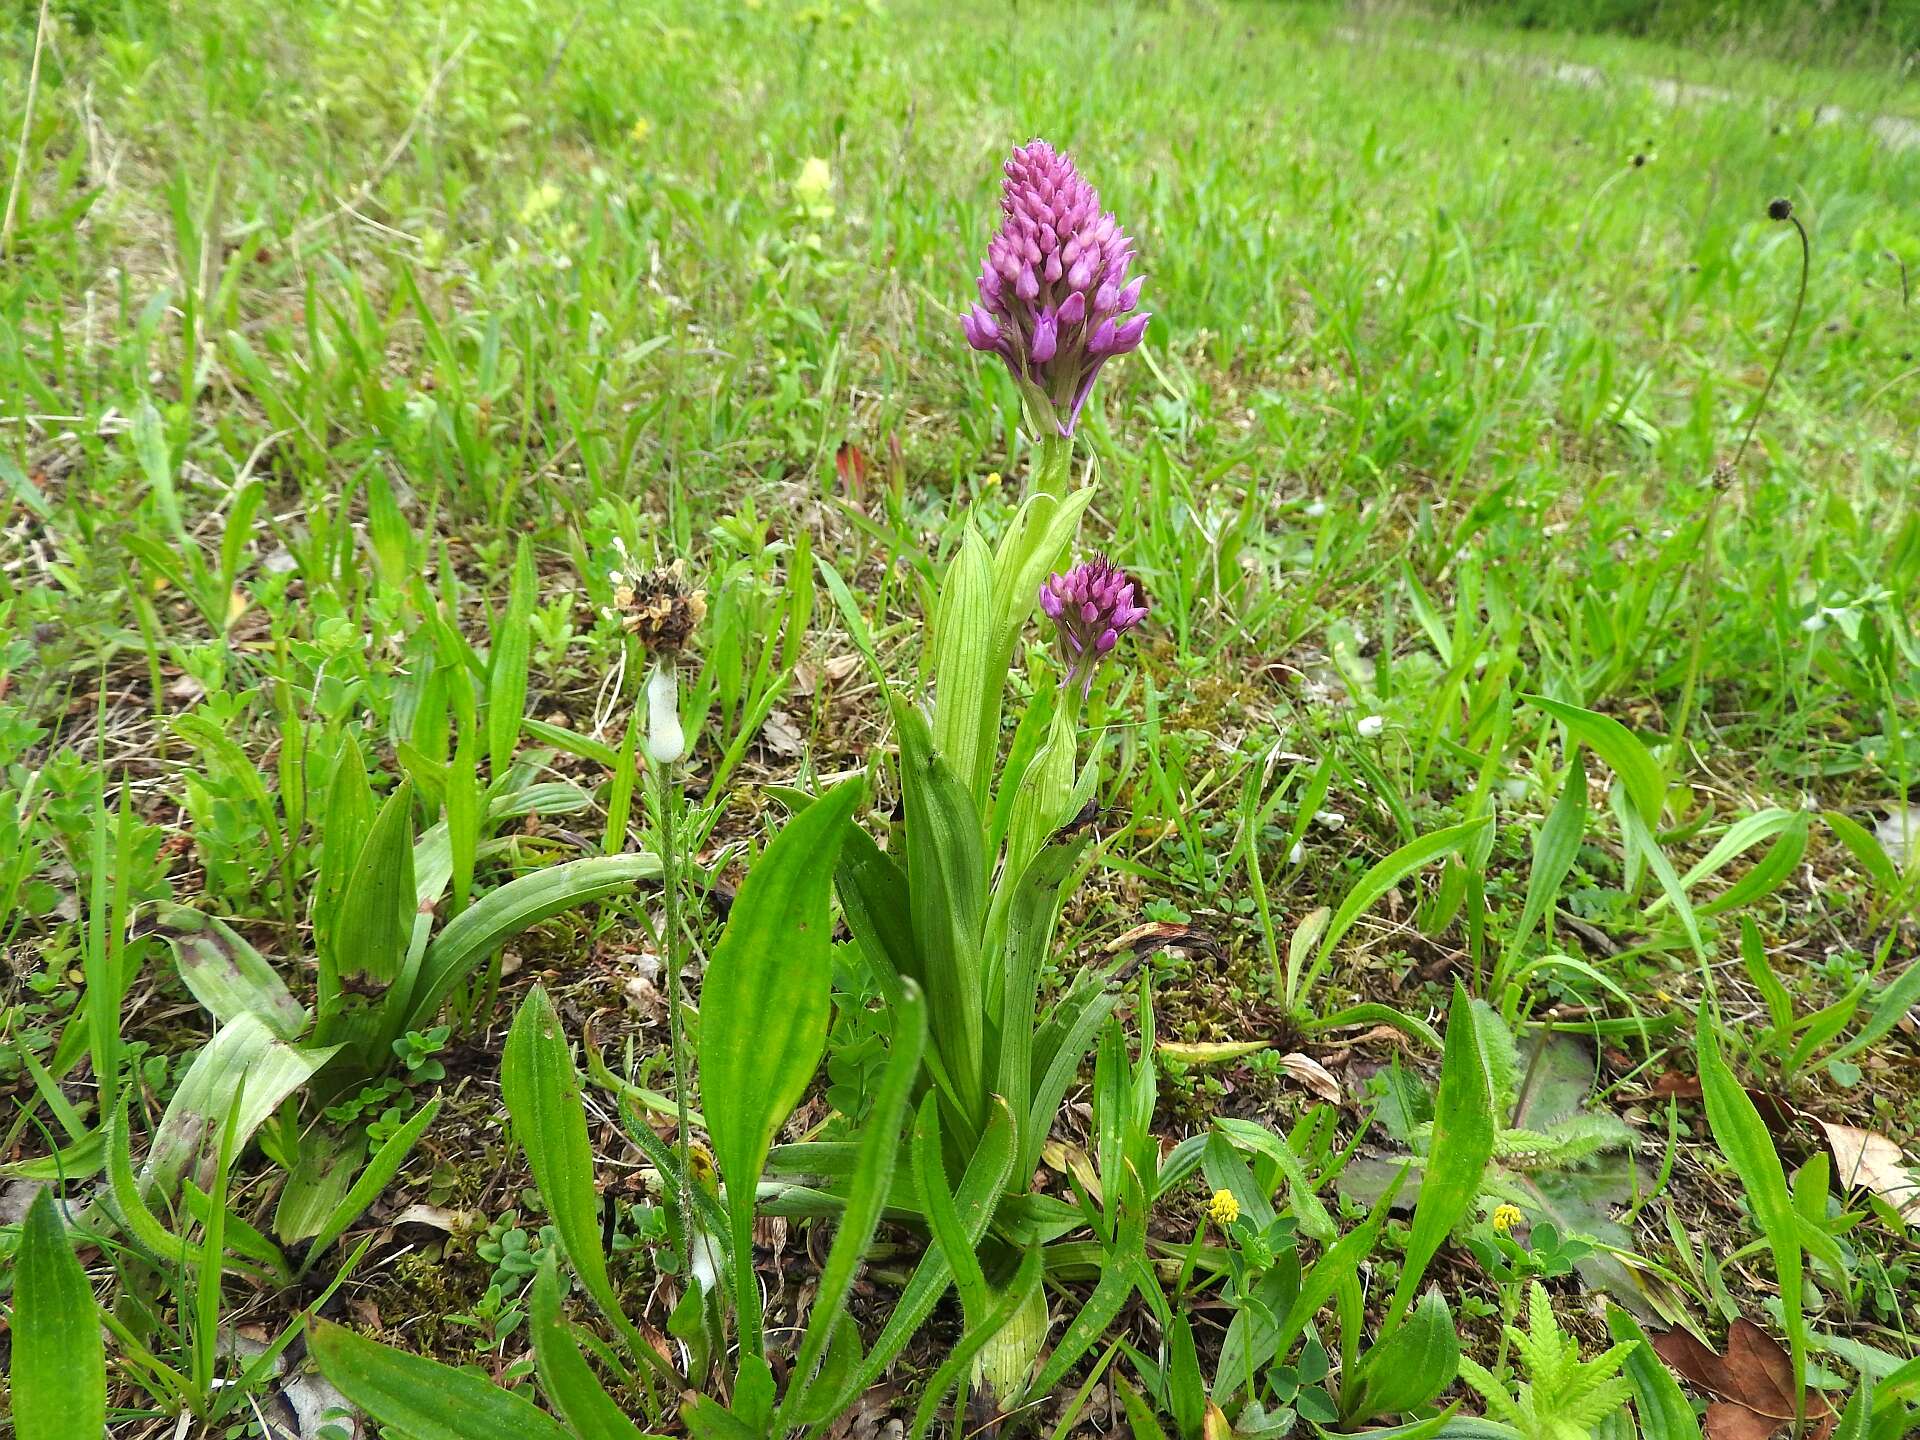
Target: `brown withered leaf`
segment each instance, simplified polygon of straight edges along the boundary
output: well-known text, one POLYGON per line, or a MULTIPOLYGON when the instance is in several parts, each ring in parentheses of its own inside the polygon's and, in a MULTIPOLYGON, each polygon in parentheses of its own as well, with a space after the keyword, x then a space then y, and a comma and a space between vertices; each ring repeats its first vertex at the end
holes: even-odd
POLYGON ((780 758, 794 758, 800 755, 805 747, 804 737, 789 713, 777 708, 768 713, 761 732, 761 738, 768 752, 780 758))
POLYGON ((1102 1188, 1097 1169, 1092 1159, 1084 1148, 1069 1141, 1048 1140, 1042 1150, 1042 1162, 1049 1168, 1063 1175, 1072 1174, 1096 1201, 1102 1199, 1102 1188))
POLYGON ((1129 949, 1137 956, 1143 957, 1159 950, 1218 958, 1221 953, 1218 941, 1207 932, 1194 926, 1165 922, 1148 922, 1132 928, 1105 946, 1107 954, 1116 954, 1129 949))
POLYGON ((1321 1063, 1304 1053, 1292 1052, 1281 1057, 1279 1064, 1287 1074, 1302 1084, 1317 1097, 1331 1104, 1339 1105, 1343 1098, 1340 1082, 1321 1063))
MULTIPOLYGON (((1651 1344, 1671 1370, 1720 1402, 1708 1407, 1704 1432, 1708 1440, 1766 1440, 1794 1418, 1793 1368, 1787 1351, 1766 1332, 1742 1318, 1735 1320, 1729 1330, 1725 1355, 1719 1355, 1686 1330, 1676 1328, 1652 1335, 1651 1344)), ((1819 1394, 1808 1392, 1808 1418, 1824 1417, 1829 1409, 1819 1394)))
MULTIPOLYGON (((1800 1124, 1801 1113, 1782 1097, 1772 1092, 1746 1086, 1746 1093, 1770 1131, 1777 1136, 1790 1133, 1800 1124)), ((1699 1101, 1702 1097, 1702 1086, 1697 1076, 1670 1070, 1656 1077, 1646 1092, 1649 1098, 1661 1100, 1699 1101)))
POLYGON ((1736 1403, 1715 1401, 1709 1404, 1704 1416, 1703 1433, 1707 1440, 1768 1440, 1789 1422, 1762 1415, 1736 1403))
POLYGON ((1894 1141, 1878 1133, 1852 1126, 1819 1120, 1819 1124, 1833 1158, 1835 1183, 1847 1188, 1862 1187, 1886 1200, 1910 1226, 1920 1226, 1920 1169, 1894 1141))

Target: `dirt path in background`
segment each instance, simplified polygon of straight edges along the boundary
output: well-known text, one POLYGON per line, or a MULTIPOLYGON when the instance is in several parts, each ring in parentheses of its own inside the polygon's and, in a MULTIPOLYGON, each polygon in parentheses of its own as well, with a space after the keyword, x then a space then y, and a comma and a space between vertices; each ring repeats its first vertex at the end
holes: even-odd
MULTIPOLYGON (((1721 87, 1638 73, 1618 76, 1594 65, 1488 50, 1394 33, 1388 38, 1407 45, 1454 58, 1520 69, 1555 82, 1588 90, 1608 90, 1627 84, 1645 87, 1656 99, 1668 105, 1753 104, 1752 98, 1721 87)), ((1901 150, 1920 147, 1920 122, 1903 116, 1860 113, 1835 104, 1823 104, 1814 109, 1815 124, 1853 124, 1862 126, 1890 148, 1901 150)), ((1338 26, 1333 33, 1353 43, 1378 42, 1385 32, 1338 26)))

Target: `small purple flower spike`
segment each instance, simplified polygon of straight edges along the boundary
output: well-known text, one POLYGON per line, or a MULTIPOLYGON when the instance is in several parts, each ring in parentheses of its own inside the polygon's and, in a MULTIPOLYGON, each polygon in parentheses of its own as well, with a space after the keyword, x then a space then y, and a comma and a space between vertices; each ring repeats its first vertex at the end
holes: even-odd
POLYGON ((960 318, 965 337, 974 350, 997 352, 1036 405, 1051 413, 1060 436, 1071 436, 1102 364, 1139 346, 1151 315, 1135 313, 1142 281, 1126 277, 1134 255, 1132 244, 1071 160, 1038 138, 1014 151, 1004 167, 1001 228, 990 240, 978 284, 980 301, 960 318))
POLYGON ((1079 684, 1083 700, 1089 692, 1100 662, 1115 648, 1121 635, 1140 624, 1148 614, 1146 599, 1131 577, 1103 555, 1070 569, 1065 575, 1053 574, 1040 589, 1039 600, 1042 610, 1055 621, 1061 656, 1068 669, 1068 680, 1079 684))

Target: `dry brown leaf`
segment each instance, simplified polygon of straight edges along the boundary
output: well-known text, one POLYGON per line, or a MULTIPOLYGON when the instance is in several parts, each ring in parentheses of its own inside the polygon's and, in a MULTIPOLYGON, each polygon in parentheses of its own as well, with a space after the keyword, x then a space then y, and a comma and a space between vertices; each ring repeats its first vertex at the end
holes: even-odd
POLYGON ((1318 1061, 1303 1053, 1293 1052, 1281 1057, 1279 1064, 1286 1073, 1302 1083, 1317 1097, 1335 1105, 1342 1103, 1342 1091, 1338 1080, 1318 1061))
POLYGON ((1377 1025, 1362 1033, 1353 1037, 1348 1043, 1356 1047, 1371 1042, 1385 1042, 1404 1052, 1411 1052, 1413 1047, 1408 1036, 1393 1026, 1385 1025, 1377 1025))
POLYGON ((1862 1187, 1885 1199, 1909 1225, 1920 1226, 1920 1167, 1916 1167, 1899 1145, 1883 1135, 1862 1128, 1819 1120, 1834 1162, 1836 1181, 1846 1188, 1862 1187))
POLYGON ((1707 1440, 1768 1440, 1789 1422, 1760 1414, 1744 1406, 1728 1402, 1714 1402, 1708 1406, 1704 1416, 1703 1433, 1707 1440))
MULTIPOLYGON (((1676 1328, 1651 1336, 1651 1344, 1672 1371, 1721 1402, 1709 1407, 1704 1432, 1709 1440, 1765 1440, 1794 1417, 1793 1367, 1787 1351, 1768 1334, 1744 1319, 1736 1319, 1730 1327, 1725 1355, 1717 1354, 1686 1330, 1676 1328)), ((1810 1391, 1807 1398, 1809 1418, 1826 1415, 1828 1408, 1820 1396, 1810 1391)))
POLYGON ((1106 953, 1115 955, 1130 948, 1136 956, 1146 956, 1159 950, 1217 957, 1220 953, 1219 942, 1207 932, 1195 926, 1166 922, 1147 922, 1135 927, 1107 944, 1106 953))
POLYGON ((781 758, 795 758, 804 751, 804 738, 788 713, 778 708, 769 712, 762 728, 761 737, 768 751, 781 758))
POLYGON ((1043 1146, 1041 1159, 1046 1166, 1061 1174, 1072 1174, 1096 1201, 1102 1199, 1102 1188, 1096 1167, 1084 1148, 1069 1141, 1050 1140, 1043 1146))
POLYGON ((786 1249, 790 1225, 784 1216, 759 1216, 754 1221, 753 1236, 755 1246, 759 1249, 769 1252, 777 1259, 786 1249))
POLYGON ((485 1227, 486 1217, 478 1211, 453 1209, 416 1202, 408 1206, 388 1222, 393 1227, 411 1224, 424 1225, 450 1234, 485 1227))

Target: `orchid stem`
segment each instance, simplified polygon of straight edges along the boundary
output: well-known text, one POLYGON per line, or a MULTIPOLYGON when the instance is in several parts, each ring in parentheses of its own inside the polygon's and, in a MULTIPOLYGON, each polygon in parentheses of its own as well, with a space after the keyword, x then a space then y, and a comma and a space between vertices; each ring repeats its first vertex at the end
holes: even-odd
POLYGON ((1072 438, 1058 435, 1051 427, 1046 427, 1039 438, 1034 466, 1033 492, 1049 494, 1056 499, 1063 499, 1067 493, 1071 477, 1073 445, 1072 438))

